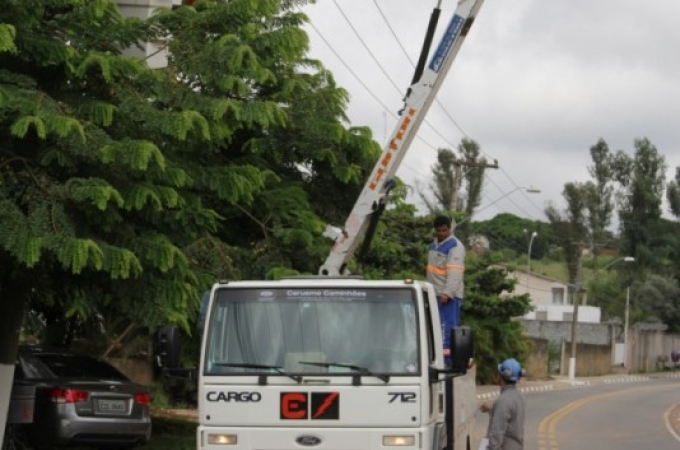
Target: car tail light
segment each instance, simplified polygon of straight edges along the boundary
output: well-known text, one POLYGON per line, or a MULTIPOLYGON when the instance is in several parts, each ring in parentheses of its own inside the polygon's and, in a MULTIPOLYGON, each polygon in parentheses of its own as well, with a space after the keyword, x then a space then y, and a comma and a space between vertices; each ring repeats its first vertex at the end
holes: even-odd
POLYGON ((148 393, 137 393, 134 395, 134 399, 135 403, 140 404, 145 406, 149 406, 150 402, 150 394, 148 393))
POLYGON ((51 400, 57 403, 75 403, 85 401, 88 399, 88 392, 80 390, 72 389, 55 388, 48 391, 48 395, 51 400))

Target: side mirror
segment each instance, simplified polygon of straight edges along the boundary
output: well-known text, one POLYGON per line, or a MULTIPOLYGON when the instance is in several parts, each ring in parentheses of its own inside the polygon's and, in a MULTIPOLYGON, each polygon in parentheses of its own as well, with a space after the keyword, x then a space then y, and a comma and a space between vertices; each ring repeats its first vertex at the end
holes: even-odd
POLYGON ((180 364, 181 349, 180 342, 180 329, 176 326, 163 326, 158 330, 155 341, 155 353, 156 363, 158 367, 172 369, 179 368, 180 364))
POLYGON ((463 374, 467 373, 468 368, 474 354, 474 342, 472 328, 465 326, 460 326, 452 329, 451 332, 451 370, 454 372, 463 374))

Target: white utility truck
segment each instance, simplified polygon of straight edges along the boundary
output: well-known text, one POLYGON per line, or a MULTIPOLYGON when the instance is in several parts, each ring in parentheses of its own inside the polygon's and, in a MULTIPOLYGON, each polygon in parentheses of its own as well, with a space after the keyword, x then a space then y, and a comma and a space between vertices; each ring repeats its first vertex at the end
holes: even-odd
MULTIPOLYGON (((329 227, 325 233, 336 241, 318 276, 293 278, 276 281, 226 281, 215 284, 208 295, 198 375, 198 410, 197 446, 199 450, 231 449, 238 450, 298 450, 303 448, 357 450, 394 448, 436 450, 471 449, 476 405, 474 369, 469 367, 472 356, 472 336, 469 328, 459 327, 452 330, 451 364, 445 364, 442 331, 435 292, 431 284, 414 280, 370 281, 348 275, 347 265, 361 239, 370 242, 370 229, 384 207, 396 171, 484 0, 460 0, 435 52, 427 61, 442 1, 435 7, 412 85, 408 89, 401 118, 342 230, 329 227)), ((170 369, 177 362, 176 333, 161 332, 162 359, 170 369)))
POLYGON ((410 449, 470 449, 476 408, 474 369, 466 372, 472 353, 471 331, 463 326, 453 330, 453 365, 445 366, 436 296, 430 284, 414 281, 366 281, 350 278, 327 278, 302 278, 273 281, 227 282, 215 285, 211 291, 199 370, 199 402, 197 438, 199 449, 288 450, 307 448, 358 450, 391 448, 410 449))

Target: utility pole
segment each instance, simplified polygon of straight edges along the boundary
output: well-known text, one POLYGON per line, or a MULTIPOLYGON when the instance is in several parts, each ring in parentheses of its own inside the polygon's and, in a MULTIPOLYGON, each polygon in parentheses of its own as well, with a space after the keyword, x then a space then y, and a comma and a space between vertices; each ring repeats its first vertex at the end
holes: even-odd
POLYGON ((462 167, 478 168, 487 168, 498 169, 499 167, 496 159, 493 164, 486 163, 485 161, 481 161, 469 160, 465 161, 457 158, 454 163, 455 171, 455 176, 452 196, 451 201, 451 205, 454 210, 458 210, 458 198, 462 182, 463 174, 462 167))
POLYGON ((577 277, 576 289, 573 295, 573 310, 571 336, 571 347, 569 363, 569 371, 568 376, 570 380, 573 380, 575 376, 576 364, 576 343, 577 337, 578 315, 578 309, 579 305, 583 280, 582 261, 582 252, 579 256, 578 272, 577 277))

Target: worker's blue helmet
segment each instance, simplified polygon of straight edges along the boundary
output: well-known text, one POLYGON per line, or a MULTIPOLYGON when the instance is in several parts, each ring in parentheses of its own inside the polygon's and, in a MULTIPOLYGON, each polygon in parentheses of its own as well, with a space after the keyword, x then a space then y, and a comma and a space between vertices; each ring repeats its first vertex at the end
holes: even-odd
POLYGON ((523 370, 521 366, 517 360, 513 358, 509 358, 504 361, 498 365, 498 372, 503 379, 508 382, 515 383, 521 378, 523 370))

